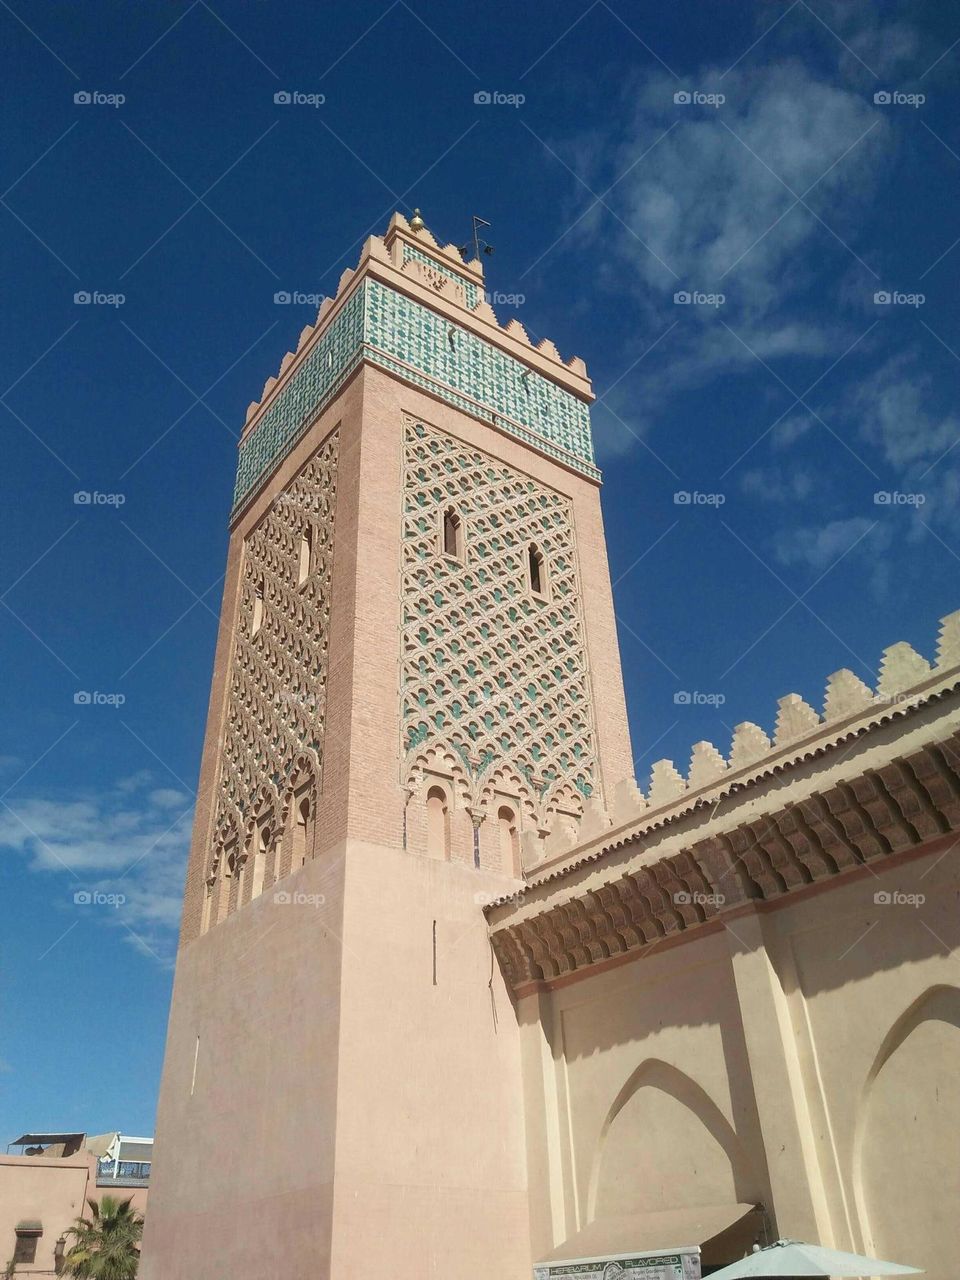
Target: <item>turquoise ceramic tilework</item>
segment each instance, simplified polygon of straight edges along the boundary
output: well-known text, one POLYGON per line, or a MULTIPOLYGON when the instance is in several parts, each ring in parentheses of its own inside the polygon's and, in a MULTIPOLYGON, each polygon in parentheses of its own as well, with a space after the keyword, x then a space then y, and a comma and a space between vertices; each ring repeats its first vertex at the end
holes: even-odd
POLYGON ((464 397, 477 402, 496 416, 498 425, 571 464, 587 464, 582 469, 596 475, 588 405, 475 334, 450 323, 447 319, 376 281, 368 281, 366 340, 384 355, 411 364, 436 387, 446 388, 444 398, 465 407, 464 397))
POLYGON ((330 400, 362 357, 474 416, 484 418, 533 447, 596 479, 599 475, 594 460, 588 405, 488 342, 375 280, 364 281, 241 446, 233 504, 236 508, 281 459, 330 400))
POLYGON ((364 304, 361 289, 349 301, 271 405, 252 433, 240 446, 234 497, 235 506, 271 471, 328 401, 359 361, 362 348, 364 304))
POLYGON ((477 305, 480 299, 480 293, 476 285, 469 283, 463 275, 441 263, 436 259, 421 251, 409 245, 403 244, 403 262, 417 260, 423 263, 431 269, 463 286, 468 307, 472 309, 477 305))

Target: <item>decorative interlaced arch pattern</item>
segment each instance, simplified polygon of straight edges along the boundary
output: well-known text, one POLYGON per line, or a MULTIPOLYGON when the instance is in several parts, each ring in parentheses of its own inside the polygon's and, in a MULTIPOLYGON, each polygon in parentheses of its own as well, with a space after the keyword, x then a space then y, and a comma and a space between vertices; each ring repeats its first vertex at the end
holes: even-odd
POLYGON ((545 826, 557 806, 569 810, 571 792, 580 799, 589 796, 597 780, 596 743, 585 649, 575 537, 569 500, 511 467, 411 418, 404 421, 402 705, 404 780, 411 786, 431 749, 447 746, 455 753, 474 804, 482 804, 490 777, 505 760, 526 783, 527 797, 545 826), (464 524, 465 544, 462 558, 443 554, 443 517, 451 507, 464 524), (544 556, 549 587, 543 597, 530 591, 527 556, 532 545, 544 556))
POLYGON ((290 797, 311 774, 316 794, 322 765, 325 718, 330 601, 339 432, 331 434, 248 537, 244 550, 240 602, 229 679, 229 694, 217 791, 213 863, 215 872, 224 846, 248 840, 259 809, 271 808, 274 833, 285 818, 290 797), (271 794, 277 798, 271 807, 263 799, 271 794))

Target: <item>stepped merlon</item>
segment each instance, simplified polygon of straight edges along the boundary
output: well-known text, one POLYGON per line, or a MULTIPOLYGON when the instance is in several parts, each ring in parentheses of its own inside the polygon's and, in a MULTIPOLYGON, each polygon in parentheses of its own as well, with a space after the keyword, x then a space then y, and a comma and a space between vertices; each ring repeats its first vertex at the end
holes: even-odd
POLYGON ((594 397, 584 362, 578 356, 564 362, 552 340, 544 338, 536 347, 516 317, 503 326, 485 297, 482 264, 464 261, 455 245, 440 246, 426 227, 414 232, 402 214, 395 213, 384 236, 366 239, 356 268, 343 271, 335 297, 323 300, 315 323, 303 328, 296 351, 283 356, 277 375, 266 380, 260 399, 249 404, 241 442, 234 510, 238 510, 364 360, 490 424, 594 480, 598 480, 587 409, 594 397))
POLYGON ((860 735, 870 728, 925 703, 960 683, 960 613, 960 609, 941 619, 934 663, 930 662, 905 642, 894 643, 883 651, 875 691, 846 667, 833 673, 827 680, 822 716, 796 692, 779 698, 772 739, 759 725, 747 721, 736 724, 727 758, 708 740, 694 744, 686 777, 670 759, 657 760, 652 766, 646 794, 633 778, 622 781, 605 803, 594 797, 588 802, 579 832, 557 831, 543 840, 533 836, 524 843, 525 869, 534 882, 542 875, 562 874, 569 860, 574 866, 586 844, 615 838, 619 842, 702 805, 715 804, 721 797, 860 735))

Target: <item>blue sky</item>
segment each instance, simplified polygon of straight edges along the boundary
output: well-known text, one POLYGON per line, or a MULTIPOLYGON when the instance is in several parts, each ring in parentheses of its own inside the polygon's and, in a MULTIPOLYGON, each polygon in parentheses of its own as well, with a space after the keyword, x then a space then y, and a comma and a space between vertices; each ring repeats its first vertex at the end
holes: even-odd
POLYGON ((29 1127, 152 1132, 184 865, 210 677, 237 438, 245 412, 314 309, 273 303, 276 291, 329 294, 365 236, 417 204, 440 240, 466 241, 472 212, 492 221, 489 289, 524 298, 497 310, 586 361, 600 399, 594 418, 638 779, 663 755, 685 768, 693 742, 707 737, 725 751, 734 723, 752 719, 771 731, 778 697, 796 690, 819 707, 826 675, 844 665, 871 680, 884 645, 905 638, 931 657, 939 616, 960 606, 957 236, 960 160, 956 81, 960 19, 951 6, 826 0, 662 5, 557 0, 552 4, 287 3, 186 0, 125 6, 0 0, 2 38, 4 297, 0 409, 5 445, 0 627, 4 660, 0 811, 4 903, 0 1139, 29 1127), (322 105, 274 103, 278 91, 326 97, 322 105), (474 102, 482 90, 514 101, 474 102))

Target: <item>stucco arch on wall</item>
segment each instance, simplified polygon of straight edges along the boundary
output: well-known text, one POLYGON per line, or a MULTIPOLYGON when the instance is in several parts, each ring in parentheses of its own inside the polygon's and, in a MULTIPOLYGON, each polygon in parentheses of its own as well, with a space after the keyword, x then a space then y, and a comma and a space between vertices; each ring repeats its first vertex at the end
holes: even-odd
POLYGON ((924 1023, 930 1021, 941 1021, 960 1029, 960 988, 946 984, 937 984, 928 988, 912 1002, 894 1023, 883 1040, 862 1087, 856 1113, 852 1166, 854 1195, 863 1241, 863 1248, 869 1253, 876 1248, 870 1217, 864 1180, 863 1154, 871 1101, 877 1079, 887 1062, 901 1049, 912 1034, 924 1023))
POLYGON ((623 1108, 641 1089, 652 1088, 668 1095, 692 1113, 717 1144, 729 1161, 738 1201, 746 1202, 756 1198, 753 1173, 745 1151, 736 1131, 701 1085, 677 1067, 660 1059, 648 1058, 633 1071, 613 1102, 602 1124, 591 1167, 587 1204, 587 1222, 595 1220, 602 1164, 610 1130, 623 1108))

